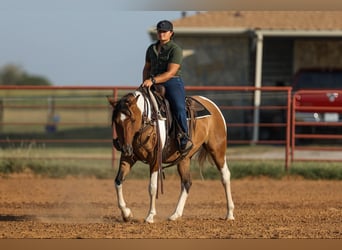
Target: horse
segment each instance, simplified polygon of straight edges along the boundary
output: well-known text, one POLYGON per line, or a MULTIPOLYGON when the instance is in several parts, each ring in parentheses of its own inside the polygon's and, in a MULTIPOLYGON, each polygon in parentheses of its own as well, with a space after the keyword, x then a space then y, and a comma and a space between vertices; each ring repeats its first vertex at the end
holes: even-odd
POLYGON ((146 98, 146 94, 142 87, 134 91, 126 94, 121 99, 116 100, 112 97, 107 97, 109 103, 112 107, 113 144, 116 138, 116 148, 121 151, 118 171, 114 181, 117 198, 118 206, 121 211, 122 218, 126 222, 132 219, 133 215, 131 210, 126 204, 123 194, 123 183, 130 170, 137 161, 141 161, 149 165, 150 174, 149 185, 150 207, 144 222, 153 223, 156 212, 156 199, 158 195, 158 190, 162 179, 161 164, 177 165, 177 169, 181 182, 181 190, 177 205, 173 213, 168 219, 172 221, 176 220, 182 217, 185 205, 192 182, 190 172, 190 161, 195 154, 197 154, 197 159, 202 166, 205 160, 213 162, 220 173, 225 193, 227 212, 225 218, 227 220, 234 220, 233 209, 234 211, 234 205, 231 193, 230 176, 230 171, 227 164, 226 154, 227 140, 227 129, 225 120, 218 106, 211 100, 203 96, 191 96, 191 99, 196 101, 209 111, 209 115, 196 118, 190 128, 193 147, 186 155, 181 155, 177 148, 175 139, 168 140, 167 125, 169 119, 161 119, 154 115, 153 108, 153 103, 150 98, 146 98), (113 137, 117 133, 117 138, 113 137))

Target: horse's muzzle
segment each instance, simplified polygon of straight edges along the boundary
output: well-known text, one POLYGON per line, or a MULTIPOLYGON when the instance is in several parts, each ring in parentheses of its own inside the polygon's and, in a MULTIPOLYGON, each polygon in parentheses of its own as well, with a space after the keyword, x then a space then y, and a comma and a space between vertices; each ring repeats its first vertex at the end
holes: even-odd
POLYGON ((113 145, 116 150, 121 151, 122 151, 121 144, 118 138, 114 139, 113 140, 113 145))
POLYGON ((124 145, 122 147, 122 154, 125 156, 131 156, 133 153, 133 149, 132 145, 128 144, 124 145))

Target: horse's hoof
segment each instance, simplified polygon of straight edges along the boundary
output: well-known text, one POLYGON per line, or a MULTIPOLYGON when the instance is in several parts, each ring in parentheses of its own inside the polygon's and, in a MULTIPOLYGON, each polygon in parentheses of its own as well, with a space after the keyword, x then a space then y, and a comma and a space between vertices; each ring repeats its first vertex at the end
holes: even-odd
POLYGON ((148 217, 145 219, 145 222, 150 224, 154 223, 154 220, 152 216, 152 218, 148 217))
POLYGON ((126 209, 122 211, 122 217, 125 222, 129 222, 133 217, 133 215, 130 209, 128 208, 126 208, 126 209))
POLYGON ((176 215, 178 214, 174 214, 172 215, 167 219, 170 221, 175 221, 181 217, 182 216, 176 215))
POLYGON ((124 221, 124 222, 128 222, 132 220, 133 218, 133 216, 131 215, 126 217, 124 216, 122 216, 124 221))
POLYGON ((130 217, 123 217, 124 222, 130 222, 133 218, 133 216, 128 216, 130 217))
POLYGON ((235 220, 234 216, 227 216, 226 219, 228 221, 234 221, 235 220))

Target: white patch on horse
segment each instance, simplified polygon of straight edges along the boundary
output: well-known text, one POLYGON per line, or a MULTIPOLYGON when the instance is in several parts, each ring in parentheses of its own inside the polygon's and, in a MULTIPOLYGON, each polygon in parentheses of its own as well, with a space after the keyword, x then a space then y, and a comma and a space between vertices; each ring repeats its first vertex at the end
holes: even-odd
POLYGON ((185 205, 188 195, 188 194, 183 184, 182 185, 182 189, 175 212, 169 217, 169 220, 173 220, 172 221, 176 220, 182 216, 185 205))
POLYGON ((227 212, 226 219, 229 220, 234 220, 233 212, 234 210, 234 204, 232 199, 230 182, 230 178, 231 174, 228 167, 226 160, 226 156, 225 155, 224 165, 222 169, 221 168, 222 183, 224 186, 226 196, 227 204, 227 212))
POLYGON ((166 141, 166 122, 163 120, 158 120, 159 124, 159 129, 161 142, 162 148, 164 148, 166 141))
POLYGON ((122 184, 118 185, 115 185, 117 195, 118 205, 122 213, 123 217, 127 219, 133 217, 132 213, 130 209, 126 207, 126 204, 123 197, 122 184))
POLYGON ((121 113, 120 114, 120 120, 123 122, 127 117, 125 114, 121 113))
MULTIPOLYGON (((139 91, 135 91, 134 94, 134 96, 139 96, 137 102, 137 106, 143 115, 145 107, 146 106, 148 110, 147 115, 148 115, 147 117, 150 121, 151 119, 151 115, 152 111, 151 109, 151 105, 148 99, 143 98, 143 94, 139 91), (145 100, 146 102, 147 105, 145 105, 145 100)), ((160 132, 160 136, 162 147, 163 148, 164 148, 166 140, 166 122, 163 120, 158 120, 158 124, 160 132)))
POLYGON ((156 214, 156 199, 158 180, 158 172, 156 171, 157 172, 153 172, 150 178, 149 190, 150 198, 150 207, 149 212, 145 220, 145 221, 149 223, 153 223, 154 221, 154 217, 156 214))
MULTIPOLYGON (((201 116, 195 117, 196 120, 203 119, 211 116, 209 115, 205 115, 201 116)), ((187 118, 188 121, 192 119, 191 118, 187 118)))
MULTIPOLYGON (((137 100, 137 106, 139 109, 141 113, 142 114, 143 114, 145 106, 145 99, 143 98, 143 94, 139 91, 135 91, 134 94, 135 97, 139 96, 137 100)), ((151 119, 151 113, 149 112, 146 114, 148 115, 148 119, 151 119)), ((150 104, 147 100, 147 108, 150 109, 150 104)))

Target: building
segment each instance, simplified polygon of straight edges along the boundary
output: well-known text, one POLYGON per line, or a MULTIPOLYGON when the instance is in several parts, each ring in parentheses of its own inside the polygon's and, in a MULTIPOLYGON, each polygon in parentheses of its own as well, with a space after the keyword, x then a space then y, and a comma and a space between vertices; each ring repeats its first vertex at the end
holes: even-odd
MULTIPOLYGON (((207 11, 173 20, 175 35, 175 39, 184 49, 183 77, 187 86, 213 86, 217 85, 234 86, 290 86, 294 75, 297 70, 304 68, 342 68, 342 11, 207 11)), ((245 122, 247 118, 254 115, 234 112, 230 114, 231 119, 237 122, 245 122)), ((254 117, 254 122, 271 118, 279 121, 279 117, 266 112, 254 117)), ((254 96, 240 102, 253 104, 262 102, 254 96)), ((227 100, 219 103, 226 105, 241 105, 241 103, 227 100)), ((154 27, 149 30, 150 38, 155 39, 155 31, 154 27)), ((244 136, 240 132, 236 132, 236 136, 244 136)))
MULTIPOLYGON (((342 67, 342 11, 213 11, 209 11, 173 20, 176 41, 185 49, 184 72, 184 79, 188 85, 251 85, 274 86, 280 82, 286 85, 290 85, 295 72, 300 68, 313 67, 342 67), (261 79, 256 79, 259 73, 261 79)), ((151 27, 150 31, 151 39, 155 39, 155 29, 151 27)))

